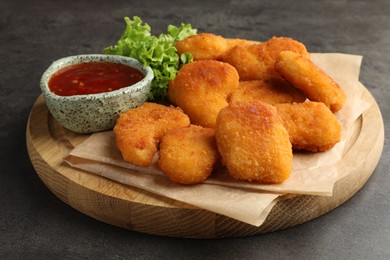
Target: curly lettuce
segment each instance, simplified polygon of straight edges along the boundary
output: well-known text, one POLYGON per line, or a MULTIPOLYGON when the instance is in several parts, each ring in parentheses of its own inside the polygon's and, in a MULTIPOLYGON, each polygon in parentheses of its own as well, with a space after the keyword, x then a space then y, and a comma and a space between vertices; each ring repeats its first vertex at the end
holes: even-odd
POLYGON ((185 53, 179 56, 176 48, 175 43, 189 36, 196 34, 197 30, 192 28, 191 24, 181 24, 179 28, 173 25, 168 25, 166 34, 161 34, 157 37, 151 34, 151 28, 147 23, 143 23, 140 17, 134 16, 132 20, 127 17, 124 18, 126 25, 125 30, 118 41, 115 45, 104 48, 103 52, 106 54, 120 55, 134 58, 140 61, 145 67, 150 66, 154 73, 154 79, 151 85, 151 90, 149 94, 149 100, 153 100, 166 97, 169 81, 174 79, 181 66, 194 60, 190 53, 185 53))

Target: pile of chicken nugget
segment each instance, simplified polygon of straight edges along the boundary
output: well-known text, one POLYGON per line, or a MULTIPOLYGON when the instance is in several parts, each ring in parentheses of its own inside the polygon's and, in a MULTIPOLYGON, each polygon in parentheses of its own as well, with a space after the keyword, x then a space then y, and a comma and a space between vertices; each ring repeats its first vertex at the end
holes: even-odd
POLYGON ((183 66, 169 86, 167 95, 171 105, 167 106, 147 101, 139 107, 128 111, 120 115, 114 128, 118 147, 126 161, 139 166, 151 166, 154 155, 158 152, 158 165, 163 173, 173 182, 184 184, 195 184, 204 182, 218 167, 226 167, 233 178, 240 180, 271 184, 280 183, 288 179, 292 168, 293 152, 297 151, 320 152, 330 149, 341 139, 341 127, 334 113, 342 108, 346 99, 346 95, 337 83, 310 60, 310 55, 304 44, 288 37, 273 37, 267 41, 258 43, 242 39, 229 39, 209 33, 202 33, 187 38, 175 44, 179 54, 190 52, 194 56, 194 61, 183 66))

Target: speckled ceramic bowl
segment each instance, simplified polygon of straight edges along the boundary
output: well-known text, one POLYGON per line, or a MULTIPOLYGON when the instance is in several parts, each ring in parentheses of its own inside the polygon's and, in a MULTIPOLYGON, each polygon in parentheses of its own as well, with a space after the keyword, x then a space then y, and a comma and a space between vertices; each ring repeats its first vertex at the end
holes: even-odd
POLYGON ((113 55, 88 54, 66 57, 58 60, 52 63, 42 76, 40 86, 46 103, 50 112, 57 121, 66 128, 78 133, 90 133, 100 131, 107 130, 113 127, 120 113, 136 107, 146 101, 150 88, 151 82, 154 77, 151 67, 144 67, 140 62, 135 59, 113 55), (119 63, 133 67, 141 71, 145 76, 141 81, 131 86, 119 89, 114 91, 97 94, 68 96, 58 96, 49 90, 48 83, 52 75, 59 70, 67 66, 84 62, 106 62, 119 63))

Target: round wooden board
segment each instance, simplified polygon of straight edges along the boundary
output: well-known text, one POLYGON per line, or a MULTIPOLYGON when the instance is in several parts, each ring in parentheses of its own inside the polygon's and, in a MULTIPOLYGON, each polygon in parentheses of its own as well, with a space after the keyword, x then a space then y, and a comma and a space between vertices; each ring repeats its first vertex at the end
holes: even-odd
POLYGON ((65 129, 52 118, 41 95, 37 100, 31 111, 26 132, 27 146, 31 161, 36 171, 43 182, 57 197, 77 210, 98 220, 120 227, 144 233, 174 237, 207 238, 214 238, 247 236, 279 230, 309 221, 322 215, 337 207, 350 198, 365 184, 377 165, 382 152, 384 141, 384 129, 382 117, 379 108, 371 94, 362 86, 364 90, 364 99, 373 105, 356 121, 353 127, 353 134, 347 144, 346 150, 340 163, 340 173, 332 197, 302 195, 298 196, 287 196, 275 205, 263 224, 259 228, 230 218, 169 199, 158 196, 136 188, 120 184, 93 174, 72 168, 63 162, 63 158, 67 155, 71 149, 86 139, 88 135, 77 134, 65 129))

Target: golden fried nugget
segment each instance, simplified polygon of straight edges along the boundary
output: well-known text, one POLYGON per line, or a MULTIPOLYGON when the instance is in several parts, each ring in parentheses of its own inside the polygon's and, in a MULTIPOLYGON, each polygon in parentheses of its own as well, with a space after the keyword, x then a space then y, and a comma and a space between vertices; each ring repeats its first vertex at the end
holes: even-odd
POLYGON ((276 71, 297 88, 301 90, 311 101, 316 101, 321 102, 328 106, 332 112, 337 112, 342 108, 346 101, 346 95, 339 85, 328 75, 310 60, 296 53, 289 51, 280 52, 279 57, 275 65, 276 71))
POLYGON ((202 33, 190 36, 180 41, 176 42, 176 48, 179 55, 183 54, 188 52, 192 54, 195 60, 219 60, 223 55, 227 51, 233 47, 240 44, 254 43, 250 41, 243 39, 226 39, 221 36, 210 33, 202 33))
POLYGON ((217 60, 228 48, 228 44, 226 40, 221 36, 209 33, 201 33, 194 35, 190 36, 180 41, 176 42, 176 48, 179 55, 187 52, 191 53, 195 60, 217 60))
POLYGON ((214 129, 210 128, 204 128, 200 126, 190 125, 190 126, 173 130, 167 133, 162 139, 160 144, 159 159, 159 166, 163 173, 172 181, 183 184, 193 184, 200 183, 207 179, 210 176, 220 157, 215 140, 214 129))
POLYGON ((331 148, 340 141, 341 135, 341 127, 336 117, 325 104, 318 102, 307 101, 302 103, 286 104, 279 104, 275 105, 280 116, 282 117, 283 123, 289 134, 290 140, 294 149, 313 151, 314 152, 327 150, 331 148))
POLYGON ((266 46, 267 54, 270 64, 274 64, 279 55, 280 52, 286 50, 295 52, 309 59, 310 58, 310 54, 307 50, 306 46, 302 43, 298 41, 288 37, 272 37, 272 38, 265 42, 264 43, 266 46))
POLYGON ((242 81, 275 78, 281 77, 275 70, 274 65, 280 52, 284 50, 288 50, 296 52, 306 57, 311 57, 304 44, 292 39, 285 37, 274 37, 265 42, 253 44, 240 44, 232 48, 224 54, 221 60, 234 66, 237 70, 242 81))
POLYGON ((267 80, 240 81, 238 89, 233 92, 229 98, 229 102, 235 101, 250 100, 258 100, 266 102, 270 104, 287 103, 300 102, 304 102, 306 98, 301 92, 286 81, 282 79, 271 79, 267 80))
POLYGON ((180 109, 153 103, 146 102, 138 108, 131 109, 126 112, 122 113, 118 119, 114 128, 114 132, 116 136, 117 146, 121 152, 124 160, 139 166, 147 166, 151 165, 152 160, 157 150, 158 144, 163 136, 169 131, 173 129, 188 126, 190 122, 188 116, 183 113, 180 109))
POLYGON ((240 76, 240 80, 244 81, 260 79, 264 79, 268 77, 268 67, 264 61, 263 63, 262 53, 266 51, 263 50, 265 49, 263 44, 258 43, 256 44, 250 44, 238 45, 232 48, 223 55, 222 61, 226 62, 234 66, 237 70, 240 76))
POLYGON ((253 44, 256 42, 244 39, 236 38, 225 38, 225 39, 227 43, 227 48, 226 52, 227 51, 232 48, 238 45, 247 44, 253 44))
POLYGON ((223 162, 232 176, 237 179, 253 181, 259 181, 265 183, 280 183, 284 181, 289 177, 292 167, 292 148, 289 139, 288 133, 284 126, 281 118, 278 114, 275 107, 264 102, 255 100, 253 101, 239 101, 229 103, 229 106, 221 110, 218 116, 215 131, 217 145, 221 155, 223 162))
POLYGON ((185 65, 180 69, 176 76, 174 83, 174 92, 172 98, 176 103, 190 118, 192 124, 200 125, 206 127, 215 127, 216 118, 221 108, 228 106, 227 98, 239 86, 239 79, 238 74, 234 67, 226 63, 212 60, 201 60, 192 62, 185 65))

